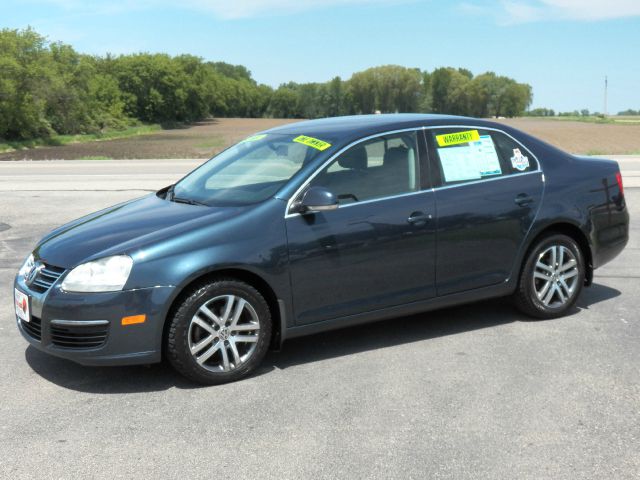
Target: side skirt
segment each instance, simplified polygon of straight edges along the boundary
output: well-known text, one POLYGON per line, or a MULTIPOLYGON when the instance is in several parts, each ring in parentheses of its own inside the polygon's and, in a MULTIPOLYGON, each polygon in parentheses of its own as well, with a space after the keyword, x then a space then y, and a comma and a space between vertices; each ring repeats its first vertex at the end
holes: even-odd
POLYGON ((360 314, 337 318, 308 325, 287 328, 286 333, 282 335, 282 340, 294 338, 346 327, 402 316, 411 315, 424 312, 492 298, 507 296, 513 293, 515 287, 509 281, 499 284, 463 292, 456 293, 423 301, 381 309, 360 314))

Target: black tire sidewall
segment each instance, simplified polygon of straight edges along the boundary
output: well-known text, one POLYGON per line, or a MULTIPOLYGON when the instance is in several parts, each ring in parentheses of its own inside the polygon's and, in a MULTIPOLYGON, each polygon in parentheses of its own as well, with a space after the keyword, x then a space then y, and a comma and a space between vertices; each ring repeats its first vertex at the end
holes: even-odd
POLYGON ((196 288, 184 299, 171 320, 166 348, 168 357, 174 368, 187 377, 200 383, 209 384, 219 384, 234 381, 247 376, 258 367, 267 351, 270 343, 272 321, 269 308, 263 296, 254 288, 242 281, 223 279, 204 284, 196 288), (252 305, 258 317, 260 324, 259 335, 255 350, 247 362, 240 367, 229 372, 212 372, 199 365, 190 352, 188 344, 188 335, 190 322, 197 311, 205 302, 221 295, 234 295, 244 298, 252 305))
POLYGON ((526 305, 522 305, 525 312, 539 318, 555 318, 563 315, 574 306, 581 292, 585 277, 585 267, 584 256, 578 244, 570 237, 560 234, 552 234, 541 239, 536 243, 529 253, 519 281, 517 296, 517 301, 526 303, 526 305), (549 307, 544 305, 537 297, 532 279, 536 263, 540 254, 545 250, 554 245, 563 246, 571 250, 577 261, 578 273, 578 277, 576 285, 576 289, 571 300, 559 307, 549 307))

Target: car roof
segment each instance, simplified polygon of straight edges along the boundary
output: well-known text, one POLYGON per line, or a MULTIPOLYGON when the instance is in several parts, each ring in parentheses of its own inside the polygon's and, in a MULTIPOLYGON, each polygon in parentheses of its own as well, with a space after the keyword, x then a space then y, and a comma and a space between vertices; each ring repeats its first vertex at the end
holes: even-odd
POLYGON ((425 126, 463 125, 484 126, 504 129, 504 126, 484 120, 468 117, 448 115, 426 114, 375 114, 371 115, 359 115, 335 117, 295 122, 264 131, 270 133, 306 135, 336 142, 350 141, 359 138, 391 130, 399 130, 425 126))

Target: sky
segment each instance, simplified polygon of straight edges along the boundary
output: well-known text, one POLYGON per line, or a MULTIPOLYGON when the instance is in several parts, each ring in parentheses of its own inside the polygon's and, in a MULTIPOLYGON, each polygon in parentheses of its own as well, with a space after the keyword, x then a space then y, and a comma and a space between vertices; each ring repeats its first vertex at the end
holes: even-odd
POLYGON ((430 71, 441 66, 464 67, 476 74, 492 71, 532 85, 534 94, 532 108, 545 107, 560 111, 587 109, 600 112, 604 111, 604 80, 608 77, 608 114, 631 108, 640 110, 640 0, 116 0, 0 0, 0 28, 23 28, 30 26, 50 40, 68 43, 80 52, 101 55, 139 52, 190 53, 212 61, 246 65, 258 82, 274 86, 290 81, 302 82, 325 81, 337 76, 347 79, 355 72, 377 65, 396 64, 430 71))

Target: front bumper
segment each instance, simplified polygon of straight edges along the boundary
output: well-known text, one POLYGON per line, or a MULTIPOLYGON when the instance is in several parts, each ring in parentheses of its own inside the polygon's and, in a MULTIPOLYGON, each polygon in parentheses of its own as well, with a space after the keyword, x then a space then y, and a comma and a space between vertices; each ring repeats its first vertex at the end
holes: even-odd
POLYGON ((85 365, 126 365, 154 363, 161 360, 162 333, 168 304, 175 287, 164 286, 104 293, 66 293, 55 284, 43 294, 32 290, 18 277, 13 286, 29 296, 32 321, 27 324, 16 317, 19 330, 25 339, 38 350, 85 365), (145 322, 122 326, 122 318, 137 315, 146 315, 145 322))

